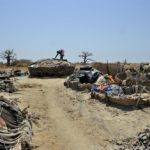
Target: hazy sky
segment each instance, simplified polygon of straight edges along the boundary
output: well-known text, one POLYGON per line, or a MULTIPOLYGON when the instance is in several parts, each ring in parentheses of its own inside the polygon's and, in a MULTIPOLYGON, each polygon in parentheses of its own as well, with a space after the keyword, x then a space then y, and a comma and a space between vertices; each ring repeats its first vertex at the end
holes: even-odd
POLYGON ((128 61, 133 62, 150 61, 150 0, 0 0, 0 50, 9 49, 13 49, 16 51, 18 58, 26 58, 34 60, 45 58, 50 58, 54 57, 57 50, 61 48, 65 49, 67 59, 71 61, 80 61, 78 54, 82 51, 88 51, 94 53, 93 59, 99 61, 122 61, 126 58, 128 61))

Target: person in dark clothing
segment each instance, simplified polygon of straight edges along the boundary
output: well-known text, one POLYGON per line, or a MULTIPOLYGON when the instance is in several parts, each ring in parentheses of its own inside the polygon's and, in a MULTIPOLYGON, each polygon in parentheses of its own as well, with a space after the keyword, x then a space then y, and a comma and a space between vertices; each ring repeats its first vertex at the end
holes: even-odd
POLYGON ((56 59, 59 54, 60 56, 60 60, 63 60, 64 55, 64 51, 65 50, 61 49, 57 51, 57 54, 55 58, 56 59))

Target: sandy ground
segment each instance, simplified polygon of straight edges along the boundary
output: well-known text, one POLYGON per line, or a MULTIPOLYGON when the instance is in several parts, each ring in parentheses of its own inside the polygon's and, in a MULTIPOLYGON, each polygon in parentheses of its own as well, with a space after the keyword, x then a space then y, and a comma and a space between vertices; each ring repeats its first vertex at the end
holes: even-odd
POLYGON ((90 94, 83 92, 77 92, 70 89, 66 89, 63 85, 64 79, 35 79, 21 78, 17 81, 20 89, 18 92, 8 95, 11 97, 17 97, 21 100, 21 104, 20 104, 22 108, 26 106, 30 105, 29 111, 35 113, 40 116, 39 126, 33 126, 34 133, 33 140, 33 145, 39 146, 36 150, 104 150, 115 150, 115 145, 113 144, 113 140, 117 139, 123 139, 134 136, 139 132, 143 130, 147 125, 150 125, 150 108, 145 108, 140 110, 134 109, 126 109, 122 107, 107 106, 106 104, 101 103, 98 101, 90 98, 90 94))

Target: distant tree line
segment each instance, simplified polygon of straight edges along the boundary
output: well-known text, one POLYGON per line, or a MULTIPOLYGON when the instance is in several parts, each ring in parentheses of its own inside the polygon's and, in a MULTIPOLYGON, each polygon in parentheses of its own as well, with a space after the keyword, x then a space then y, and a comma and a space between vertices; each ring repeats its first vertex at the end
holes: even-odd
MULTIPOLYGON (((24 59, 18 60, 16 59, 16 55, 17 56, 13 49, 8 49, 4 50, 5 51, 0 52, 0 57, 2 60, 6 60, 6 61, 7 66, 14 65, 18 65, 16 64, 22 65, 20 64, 28 65, 32 63, 32 62, 33 61, 24 59)), ((85 51, 81 51, 83 52, 78 56, 83 59, 83 63, 85 64, 89 61, 91 61, 93 60, 89 57, 93 56, 93 54, 89 52, 85 51)))
MULTIPOLYGON (((12 65, 23 66, 27 66, 31 64, 32 62, 32 61, 27 59, 23 59, 17 60, 16 56, 17 56, 13 49, 7 49, 5 50, 0 52, 0 57, 2 60, 6 60, 7 67, 8 66, 12 65)), ((94 55, 90 52, 86 51, 82 51, 80 55, 77 56, 83 59, 82 63, 87 64, 87 62, 92 61, 94 61, 90 58, 94 55)), ((127 60, 125 59, 123 63, 125 64, 123 65, 127 64, 127 60)), ((116 63, 119 65, 120 65, 120 62, 116 63)), ((0 62, 0 64, 3 64, 3 62, 0 62)))

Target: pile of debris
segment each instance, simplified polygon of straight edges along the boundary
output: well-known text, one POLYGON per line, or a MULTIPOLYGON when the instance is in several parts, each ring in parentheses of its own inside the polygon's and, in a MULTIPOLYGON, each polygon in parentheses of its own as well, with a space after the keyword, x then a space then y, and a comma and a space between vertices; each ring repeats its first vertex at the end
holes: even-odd
POLYGON ((127 106, 131 106, 135 105, 138 106, 142 104, 146 105, 150 105, 150 76, 147 75, 150 73, 148 70, 143 69, 143 73, 140 69, 140 65, 139 64, 137 68, 133 68, 128 66, 126 70, 113 76, 109 74, 104 74, 101 72, 89 66, 86 66, 82 67, 71 75, 71 76, 67 77, 66 82, 65 80, 64 85, 78 91, 87 90, 91 91, 91 97, 107 103, 110 102, 120 105, 127 106))
POLYGON ((0 149, 3 150, 30 150, 31 148, 30 144, 31 142, 32 137, 31 118, 27 113, 26 109, 23 111, 20 110, 17 104, 14 100, 12 101, 7 99, 3 97, 0 97, 0 110, 1 114, 0 119, 0 149))
POLYGON ((38 61, 34 63, 28 67, 30 75, 30 77, 47 77, 52 76, 57 77, 69 75, 73 73, 74 71, 74 67, 71 63, 64 60, 51 59, 48 59, 44 60, 38 61))
POLYGON ((70 75, 72 76, 67 77, 66 81, 64 83, 65 86, 68 87, 69 87, 75 90, 83 90, 87 89, 91 90, 91 86, 98 78, 100 74, 100 71, 97 70, 89 66, 85 66, 83 67, 82 67, 78 70, 75 71, 74 74, 70 75))
POLYGON ((0 92, 6 92, 11 93, 17 91, 16 87, 14 86, 13 81, 9 80, 0 80, 0 92))
MULTIPOLYGON (((139 69, 135 68, 134 69, 131 65, 130 67, 128 66, 127 68, 127 65, 125 69, 124 67, 124 71, 120 73, 117 73, 115 77, 116 80, 120 80, 124 82, 126 84, 128 84, 130 81, 130 84, 136 84, 136 83, 140 84, 144 86, 150 87, 150 70, 147 66, 147 70, 143 68, 145 68, 145 66, 141 66, 139 69)), ((149 64, 148 66, 150 66, 149 64)))
POLYGON ((0 71, 0 79, 4 79, 12 77, 13 75, 11 71, 0 71))
POLYGON ((146 104, 147 106, 150 102, 150 95, 147 86, 145 86, 137 84, 137 82, 134 83, 133 80, 128 80, 130 79, 124 80, 120 80, 119 82, 114 79, 113 78, 111 75, 107 75, 101 75, 96 82, 92 85, 91 96, 93 98, 99 99, 100 101, 107 102, 112 102, 120 105, 129 106, 135 105, 137 106, 141 104, 146 104))
POLYGON ((129 106, 135 105, 137 106, 141 104, 144 104, 149 105, 150 103, 150 75, 149 77, 150 72, 149 70, 150 66, 149 64, 147 65, 142 65, 136 64, 138 65, 128 64, 130 65, 125 65, 122 72, 118 73, 113 77, 111 75, 105 74, 103 75, 102 73, 101 75, 97 81, 92 85, 91 96, 93 98, 99 99, 100 101, 107 102, 112 102, 120 105, 129 106), (144 68, 146 69, 141 69, 144 68))
POLYGON ((122 67, 122 68, 124 71, 127 70, 134 70, 139 72, 148 73, 150 72, 150 63, 142 63, 140 64, 124 64, 122 67))
POLYGON ((150 129, 145 129, 144 132, 140 132, 136 137, 127 139, 122 141, 117 142, 115 143, 119 146, 119 150, 128 150, 126 149, 131 150, 149 150, 150 148, 150 129))
POLYGON ((16 91, 17 90, 14 84, 14 83, 10 78, 11 76, 12 78, 11 73, 1 72, 0 75, 0 92, 7 92, 11 93, 16 91))

